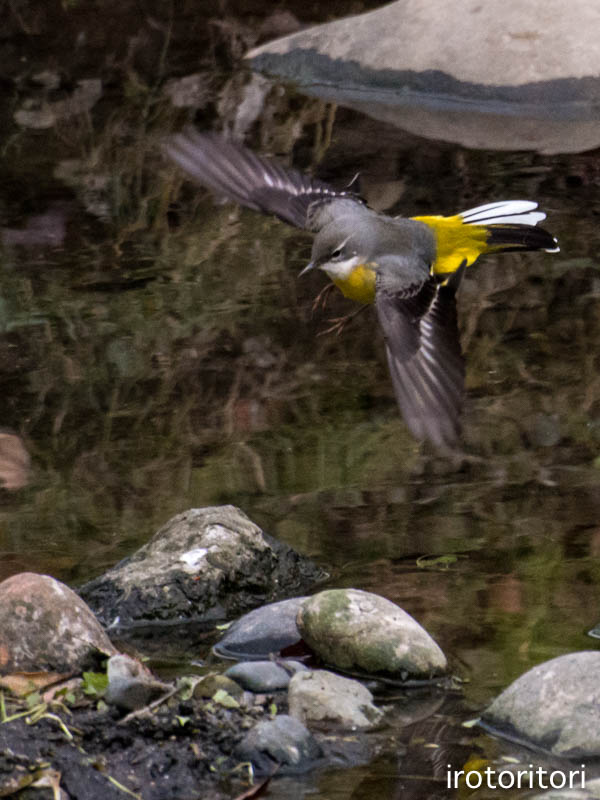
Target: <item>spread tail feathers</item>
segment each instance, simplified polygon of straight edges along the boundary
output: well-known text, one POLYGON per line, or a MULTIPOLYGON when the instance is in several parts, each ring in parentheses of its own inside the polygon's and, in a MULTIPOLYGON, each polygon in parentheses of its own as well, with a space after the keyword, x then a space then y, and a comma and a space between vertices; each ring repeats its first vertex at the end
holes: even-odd
POLYGON ((546 214, 538 209, 538 203, 519 200, 496 202, 480 206, 463 212, 459 215, 465 224, 483 226, 488 232, 486 252, 511 251, 544 250, 548 252, 559 252, 557 239, 544 229, 536 227, 537 223, 545 219, 546 214))
POLYGON ((543 250, 549 253, 555 253, 560 251, 556 238, 543 228, 532 227, 528 225, 486 225, 488 232, 487 251, 498 252, 543 250))

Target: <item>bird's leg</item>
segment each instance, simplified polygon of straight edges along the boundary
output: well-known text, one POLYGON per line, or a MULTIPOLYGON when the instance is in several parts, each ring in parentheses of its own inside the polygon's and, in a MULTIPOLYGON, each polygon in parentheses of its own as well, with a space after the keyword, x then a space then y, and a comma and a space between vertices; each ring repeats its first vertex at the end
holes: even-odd
POLYGON ((320 332, 316 335, 320 336, 335 332, 336 335, 339 336, 348 322, 349 322, 367 307, 367 305, 362 305, 357 309, 341 317, 329 319, 328 322, 333 323, 326 329, 320 332))
POLYGON ((313 303, 312 308, 313 314, 320 306, 324 309, 328 299, 329 294, 335 287, 334 283, 329 283, 322 289, 316 297, 313 303))

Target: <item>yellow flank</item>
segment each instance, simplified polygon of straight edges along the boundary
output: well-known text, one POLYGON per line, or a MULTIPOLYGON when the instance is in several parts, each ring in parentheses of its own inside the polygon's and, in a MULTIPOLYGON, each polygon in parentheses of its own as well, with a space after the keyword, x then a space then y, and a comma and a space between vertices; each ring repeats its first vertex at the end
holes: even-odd
POLYGON ((487 248, 487 238, 488 234, 485 226, 468 224, 464 223, 460 215, 446 217, 442 216, 422 216, 413 218, 429 226, 435 233, 437 245, 435 261, 432 270, 434 274, 447 274, 456 271, 466 258, 466 266, 473 264, 480 255, 494 248, 487 248))
POLYGON ((375 298, 375 286, 376 278, 375 265, 370 263, 357 265, 347 278, 338 278, 332 277, 333 282, 347 298, 366 304, 373 303, 375 298))

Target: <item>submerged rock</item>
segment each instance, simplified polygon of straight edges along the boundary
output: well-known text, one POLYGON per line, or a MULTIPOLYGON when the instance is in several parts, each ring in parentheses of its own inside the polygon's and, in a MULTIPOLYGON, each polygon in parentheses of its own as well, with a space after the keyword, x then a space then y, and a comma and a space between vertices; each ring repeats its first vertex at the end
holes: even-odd
POLYGON ((296 623, 297 614, 306 597, 298 597, 266 605, 249 612, 231 624, 213 650, 217 655, 227 658, 250 660, 255 659, 263 659, 272 654, 278 654, 283 650, 300 642, 301 636, 296 623))
POLYGON ((122 630, 150 622, 201 621, 208 623, 236 616, 252 607, 304 589, 323 576, 322 571, 311 561, 265 533, 233 505, 189 510, 173 518, 155 534, 147 544, 103 575, 81 587, 80 592, 105 625, 112 624, 122 630))
POLYGON ((368 728, 379 722, 384 713, 372 703, 373 697, 371 692, 358 681, 346 678, 325 670, 299 672, 291 679, 288 691, 289 714, 303 722, 332 722, 350 728, 368 728))
POLYGON ((117 652, 90 609, 69 587, 49 576, 26 572, 15 575, 0 583, 0 673, 7 674, 18 672, 38 672, 77 673, 95 666, 103 656, 116 654, 117 652))
POLYGON ((299 721, 287 715, 279 715, 272 720, 262 721, 253 727, 236 748, 236 756, 243 761, 251 761, 257 774, 271 774, 278 767, 278 774, 304 772, 313 767, 323 755, 321 748, 309 730, 299 721))
POLYGON ((600 651, 584 651, 561 656, 536 666, 517 679, 494 700, 481 717, 484 727, 498 734, 540 747, 556 755, 571 758, 588 758, 600 756, 600 651))
POLYGON ((443 652, 423 627, 401 608, 385 598, 371 593, 353 589, 339 589, 318 593, 303 603, 297 618, 298 626, 304 640, 327 664, 348 671, 360 671, 371 674, 383 673, 398 678, 428 678, 442 673, 448 666, 443 652))
POLYGON ((308 670, 302 663, 290 660, 285 662, 263 661, 250 661, 238 663, 226 670, 225 675, 245 689, 254 692, 270 692, 287 688, 293 675, 298 672, 308 670))

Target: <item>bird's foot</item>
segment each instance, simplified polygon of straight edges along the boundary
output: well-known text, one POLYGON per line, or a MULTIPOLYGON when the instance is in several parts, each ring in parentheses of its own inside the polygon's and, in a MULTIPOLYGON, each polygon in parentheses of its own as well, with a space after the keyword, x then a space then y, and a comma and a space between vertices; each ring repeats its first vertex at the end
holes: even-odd
POLYGON ((357 309, 343 316, 329 319, 330 326, 316 335, 321 336, 331 333, 335 333, 336 337, 340 335, 347 324, 362 311, 368 306, 362 306, 357 309))
POLYGON ((331 291, 336 286, 332 283, 328 283, 318 294, 313 302, 312 309, 313 313, 319 309, 320 307, 324 309, 327 303, 329 295, 331 291))

